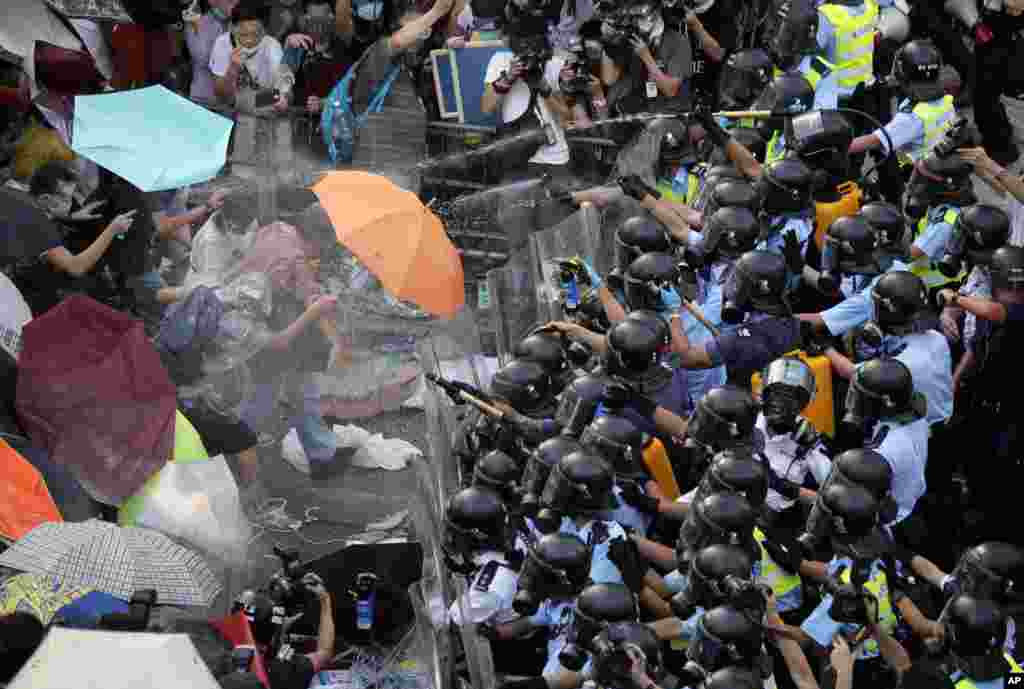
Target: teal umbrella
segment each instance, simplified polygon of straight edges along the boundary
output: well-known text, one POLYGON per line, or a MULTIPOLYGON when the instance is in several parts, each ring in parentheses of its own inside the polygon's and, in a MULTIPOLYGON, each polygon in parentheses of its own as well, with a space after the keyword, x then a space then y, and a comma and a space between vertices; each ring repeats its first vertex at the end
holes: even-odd
POLYGON ((169 190, 207 181, 215 177, 224 165, 233 122, 185 99, 160 85, 142 89, 97 95, 76 97, 72 150, 127 180, 145 192, 169 190))

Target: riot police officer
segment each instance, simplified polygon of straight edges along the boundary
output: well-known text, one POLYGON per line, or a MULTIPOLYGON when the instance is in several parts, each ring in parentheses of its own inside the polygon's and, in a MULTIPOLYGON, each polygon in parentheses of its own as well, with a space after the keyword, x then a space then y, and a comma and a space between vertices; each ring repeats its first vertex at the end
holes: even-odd
POLYGON ((946 630, 943 636, 947 657, 944 665, 952 681, 960 688, 982 686, 997 680, 1001 680, 1010 673, 1018 674, 1024 671, 1014 658, 1003 649, 1006 631, 1005 614, 994 601, 965 594, 961 594, 949 601, 940 621, 946 630))
POLYGON ((622 292, 624 285, 622 281, 631 264, 642 255, 651 252, 668 253, 671 249, 671 242, 667 231, 656 219, 646 215, 636 215, 625 220, 615 233, 615 266, 608 277, 609 288, 613 290, 612 294, 621 303, 626 300, 622 292))
POLYGON ((594 419, 604 395, 606 387, 611 379, 602 373, 596 371, 577 378, 565 388, 560 396, 559 404, 555 414, 555 420, 562 429, 562 435, 577 439, 589 423, 594 419))
POLYGON ((523 513, 532 519, 540 509, 540 498, 552 469, 556 465, 565 457, 575 452, 582 450, 582 446, 574 439, 565 435, 560 435, 540 443, 530 455, 523 472, 522 481, 522 487, 523 497, 521 503, 523 513))
POLYGON ((819 22, 819 16, 813 0, 784 0, 777 5, 773 19, 773 25, 769 30, 768 50, 775 64, 776 76, 788 72, 797 72, 807 80, 814 93, 813 110, 834 110, 838 104, 838 81, 835 67, 818 54, 817 37, 819 22))
POLYGON ((541 364, 523 359, 514 359, 497 371, 491 380, 490 392, 494 402, 503 409, 504 415, 499 422, 512 432, 504 434, 514 436, 511 448, 507 445, 501 448, 507 452, 525 457, 522 439, 533 445, 557 434, 560 430, 552 417, 555 410, 556 398, 552 389, 553 385, 551 376, 541 364))
POLYGON ((511 608, 517 588, 520 567, 525 553, 525 541, 516 537, 510 525, 507 510, 499 495, 486 487, 475 486, 458 491, 448 500, 444 523, 443 550, 449 569, 468 578, 470 585, 463 597, 451 605, 449 615, 453 622, 461 625, 465 614, 471 617, 465 621, 471 624, 500 624, 509 622, 519 616, 511 608))
POLYGON ((778 254, 761 251, 753 251, 745 254, 737 261, 728 277, 723 290, 722 321, 737 325, 736 329, 720 333, 705 345, 693 347, 681 332, 676 349, 682 367, 699 369, 725 365, 730 383, 749 388, 750 376, 778 357, 801 346, 805 334, 799 320, 793 317, 787 298, 789 275, 784 258, 778 254))
POLYGON ((575 376, 570 363, 566 355, 562 338, 556 333, 540 331, 532 333, 515 344, 512 350, 513 357, 538 363, 543 367, 551 378, 553 386, 552 394, 557 395, 561 393, 564 388, 575 376))
POLYGON ((664 680, 667 672, 662 659, 661 645, 657 636, 649 627, 638 623, 616 623, 607 626, 594 640, 596 654, 593 660, 594 671, 593 676, 596 685, 604 689, 646 689, 664 680), (628 663, 628 659, 636 659, 636 670, 628 663))
MULTIPOLYGON (((737 51, 731 54, 722 66, 718 81, 719 107, 725 110, 749 110, 759 96, 772 79, 773 62, 771 57, 765 50, 758 48, 750 48, 737 51)), ((744 126, 750 123, 741 123, 737 123, 744 126)))
POLYGON ((884 456, 893 469, 892 492, 897 505, 897 513, 891 523, 897 526, 892 530, 897 538, 911 546, 916 538, 899 525, 913 512, 919 499, 926 491, 925 470, 928 454, 928 438, 929 430, 923 402, 915 392, 914 381, 909 368, 897 358, 874 359, 859 367, 853 377, 847 396, 843 424, 851 434, 850 441, 854 447, 862 445, 884 456))
MULTIPOLYGON (((914 388, 924 396, 927 404, 927 420, 929 424, 942 424, 949 420, 953 411, 952 356, 947 339, 935 330, 923 328, 918 321, 928 307, 927 292, 921 279, 907 271, 892 271, 880 276, 871 289, 871 307, 873 311, 873 320, 862 328, 872 341, 869 346, 878 350, 881 356, 892 356, 907 366, 914 376, 914 388)), ((831 361, 834 369, 841 377, 849 379, 853 372, 853 364, 833 347, 827 347, 824 353, 831 361)))
MULTIPOLYGON (((583 590, 576 601, 572 624, 557 641, 560 645, 558 653, 549 659, 544 671, 545 677, 553 677, 557 672, 561 674, 587 672, 591 667, 595 648, 594 642, 599 634, 613 624, 639 621, 639 610, 635 594, 622 584, 593 584, 583 590)), ((571 676, 562 681, 557 681, 557 686, 578 685, 571 676)))
POLYGON ((735 602, 707 609, 699 619, 695 635, 687 649, 687 657, 705 676, 725 667, 737 667, 747 669, 757 673, 766 681, 771 675, 771 663, 764 649, 764 628, 759 614, 755 620, 748 610, 737 609, 735 602))
POLYGON ((772 112, 771 117, 758 120, 756 124, 759 132, 768 141, 765 164, 770 164, 782 159, 786 151, 786 133, 791 118, 816 109, 816 93, 810 79, 800 72, 794 69, 777 74, 758 98, 754 105, 754 109, 772 112))
POLYGON ((493 450, 477 460, 474 468, 472 484, 489 488, 499 494, 506 505, 513 509, 518 508, 521 497, 519 484, 523 473, 523 464, 500 450, 493 450))
POLYGON ((607 413, 593 421, 583 432, 580 441, 585 448, 602 456, 614 470, 615 480, 613 492, 617 506, 604 516, 608 521, 612 521, 644 535, 652 524, 651 516, 634 506, 634 502, 657 498, 648 498, 648 491, 657 490, 644 468, 643 457, 645 442, 644 434, 627 418, 613 413, 607 413))
POLYGON ((873 0, 831 0, 818 5, 819 21, 817 36, 819 54, 835 67, 840 106, 857 107, 854 95, 858 88, 862 91, 874 83, 873 65, 874 57, 874 30, 879 14, 879 5, 873 0))

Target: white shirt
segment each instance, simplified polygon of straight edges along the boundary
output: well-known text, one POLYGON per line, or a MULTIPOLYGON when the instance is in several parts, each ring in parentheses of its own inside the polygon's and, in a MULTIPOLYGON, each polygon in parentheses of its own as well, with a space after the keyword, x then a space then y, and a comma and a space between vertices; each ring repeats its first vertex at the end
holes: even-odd
MULTIPOLYGON (((282 45, 273 37, 265 36, 255 53, 242 62, 249 73, 262 89, 267 89, 275 87, 283 55, 282 45)), ((226 32, 216 39, 210 57, 210 71, 217 77, 225 77, 231 62, 231 55, 233 51, 230 32, 226 32)))
MULTIPOLYGON (((801 448, 789 433, 772 435, 768 432, 766 419, 763 414, 759 414, 755 425, 763 434, 765 439, 764 452, 774 473, 781 478, 800 485, 804 483, 808 470, 805 456, 794 462, 801 448)), ((779 512, 788 508, 794 504, 795 500, 785 498, 774 490, 769 489, 766 500, 768 507, 775 512, 779 512)))
POLYGON ((489 551, 474 556, 474 562, 479 568, 469 588, 459 600, 453 602, 449 610, 450 619, 456 624, 461 625, 463 611, 469 618, 469 623, 476 624, 490 622, 494 624, 506 623, 520 617, 512 610, 512 602, 517 590, 519 573, 507 566, 504 555, 495 551, 489 551), (488 568, 491 562, 496 563, 488 568))
MULTIPOLYGON (((540 119, 544 122, 550 124, 550 130, 554 137, 555 143, 540 148, 528 162, 551 165, 563 165, 569 162, 570 154, 563 128, 557 117, 549 111, 543 99, 538 97, 536 101, 540 119)), ((521 79, 514 83, 511 90, 501 98, 501 118, 503 123, 511 123, 526 113, 529 106, 531 93, 527 84, 521 79)), ((510 69, 513 58, 512 51, 502 51, 494 54, 488 64, 485 79, 485 85, 489 85, 500 78, 502 73, 510 69)), ((558 77, 566 59, 557 56, 546 62, 544 73, 544 78, 553 92, 558 92, 558 77)))

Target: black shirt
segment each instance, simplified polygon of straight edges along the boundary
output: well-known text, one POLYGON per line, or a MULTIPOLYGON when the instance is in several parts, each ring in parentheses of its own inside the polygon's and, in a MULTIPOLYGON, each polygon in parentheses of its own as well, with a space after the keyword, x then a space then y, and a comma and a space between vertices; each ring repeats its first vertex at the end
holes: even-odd
POLYGON ((267 674, 271 689, 307 689, 316 673, 312 662, 307 656, 297 654, 288 661, 284 662, 275 658, 267 664, 267 674))
POLYGON ((718 98, 718 82, 721 66, 730 53, 737 49, 738 35, 737 14, 739 10, 737 0, 716 0, 710 9, 698 16, 705 29, 718 43, 724 52, 723 60, 715 63, 704 52, 699 38, 694 32, 690 31, 684 21, 680 22, 680 30, 690 41, 693 58, 693 74, 691 84, 695 99, 705 100, 711 107, 716 107, 718 98))
POLYGON ((976 332, 971 344, 973 350, 977 358, 979 393, 985 401, 998 402, 1015 400, 1024 381, 1024 360, 1020 356, 1021 347, 1024 346, 1024 304, 1007 304, 1007 320, 1001 324, 978 318, 976 332))

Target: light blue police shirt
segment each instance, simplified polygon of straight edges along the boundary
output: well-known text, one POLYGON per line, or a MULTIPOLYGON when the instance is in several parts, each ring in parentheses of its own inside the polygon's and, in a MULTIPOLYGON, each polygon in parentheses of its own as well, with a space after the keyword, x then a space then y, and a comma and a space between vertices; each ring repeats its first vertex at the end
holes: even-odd
POLYGON ((898 523, 911 514, 917 502, 927 489, 925 475, 929 433, 929 425, 926 419, 920 419, 904 424, 897 424, 885 421, 879 423, 872 441, 867 446, 885 457, 893 471, 892 494, 897 506, 897 515, 892 524, 898 523), (876 446, 877 441, 884 433, 884 439, 876 446))
MULTIPOLYGON (((841 336, 851 329, 865 323, 872 317, 873 309, 870 292, 881 275, 874 277, 860 292, 843 300, 838 304, 824 311, 820 314, 829 332, 834 336, 841 336)), ((909 267, 906 263, 896 260, 887 271, 908 271, 909 267)))

